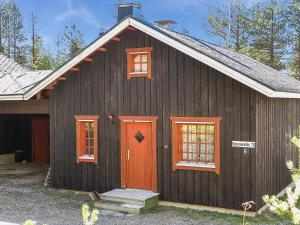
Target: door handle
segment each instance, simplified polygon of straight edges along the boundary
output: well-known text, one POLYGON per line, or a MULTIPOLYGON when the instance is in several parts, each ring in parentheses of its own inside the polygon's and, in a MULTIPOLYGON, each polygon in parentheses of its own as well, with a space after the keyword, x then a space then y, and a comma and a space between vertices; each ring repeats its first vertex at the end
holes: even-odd
POLYGON ((127 149, 127 160, 130 160, 130 151, 131 150, 127 149))

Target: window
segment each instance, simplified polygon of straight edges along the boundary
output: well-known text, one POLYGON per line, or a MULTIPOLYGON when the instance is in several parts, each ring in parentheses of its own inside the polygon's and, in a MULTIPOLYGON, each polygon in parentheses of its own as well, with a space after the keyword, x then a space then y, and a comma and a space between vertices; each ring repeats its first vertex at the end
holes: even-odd
POLYGON ((76 145, 77 159, 77 163, 82 162, 91 162, 97 164, 98 162, 98 116, 75 116, 76 122, 76 145))
POLYGON ((127 55, 127 67, 128 72, 127 77, 129 79, 133 77, 146 77, 151 78, 151 69, 152 65, 151 60, 151 53, 153 48, 147 47, 149 48, 134 48, 126 49, 127 55))
POLYGON ((219 142, 220 134, 220 124, 221 118, 199 117, 171 117, 172 125, 172 138, 173 160, 173 170, 181 169, 186 170, 197 170, 212 171, 218 174, 220 173, 220 147, 219 142))

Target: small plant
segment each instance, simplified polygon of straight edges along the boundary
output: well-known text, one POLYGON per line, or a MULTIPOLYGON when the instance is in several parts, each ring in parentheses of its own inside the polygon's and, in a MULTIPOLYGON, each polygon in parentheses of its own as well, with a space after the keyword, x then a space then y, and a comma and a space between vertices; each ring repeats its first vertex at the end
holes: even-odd
POLYGON ((30 220, 26 220, 22 225, 36 225, 37 223, 37 221, 30 220))
MULTIPOLYGON (((286 195, 284 198, 280 199, 273 195, 274 196, 270 196, 266 195, 262 197, 265 203, 269 206, 270 211, 281 217, 287 218, 294 224, 300 224, 300 209, 299 209, 297 204, 299 200, 300 196, 300 169, 297 167, 295 167, 292 161, 289 161, 286 163, 287 167, 291 173, 291 177, 294 185, 294 187, 287 187, 286 190, 286 195)), ((300 153, 300 136, 294 136, 291 140, 291 141, 297 148, 300 153)), ((299 131, 299 135, 300 133, 300 126, 298 127, 299 131)))
POLYGON ((243 213, 244 211, 243 216, 243 225, 247 225, 249 223, 246 223, 246 212, 252 208, 252 205, 256 204, 255 203, 254 201, 250 201, 248 202, 242 203, 243 213))
POLYGON ((94 225, 97 220, 98 220, 99 210, 95 209, 94 208, 90 214, 89 206, 87 204, 83 204, 82 207, 82 214, 83 224, 86 225, 94 225))

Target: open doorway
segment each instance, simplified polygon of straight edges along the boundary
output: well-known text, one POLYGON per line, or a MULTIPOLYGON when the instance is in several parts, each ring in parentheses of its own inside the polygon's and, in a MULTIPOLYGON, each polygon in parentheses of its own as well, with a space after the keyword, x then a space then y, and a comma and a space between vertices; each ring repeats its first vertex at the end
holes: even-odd
POLYGON ((49 121, 49 115, 27 115, 5 114, 0 114, 0 164, 11 163, 33 163, 44 164, 49 165, 50 161, 50 153, 49 146, 50 142, 49 121))

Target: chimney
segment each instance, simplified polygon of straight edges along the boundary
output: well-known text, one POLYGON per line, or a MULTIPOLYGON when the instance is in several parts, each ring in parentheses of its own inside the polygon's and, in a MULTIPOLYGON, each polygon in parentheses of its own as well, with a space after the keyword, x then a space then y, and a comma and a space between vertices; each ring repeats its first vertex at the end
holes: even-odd
POLYGON ((158 20, 160 21, 155 21, 156 25, 170 30, 173 30, 173 25, 178 23, 174 22, 176 21, 170 20, 158 20))
POLYGON ((143 18, 143 17, 141 13, 141 4, 137 3, 119 3, 121 4, 117 4, 118 9, 118 13, 117 22, 119 23, 121 21, 125 18, 129 16, 135 17, 138 18, 143 18))

